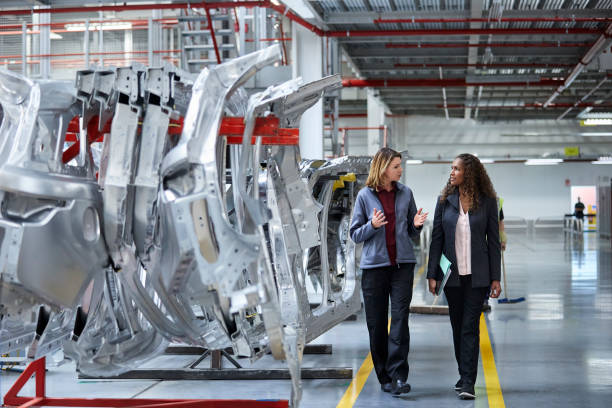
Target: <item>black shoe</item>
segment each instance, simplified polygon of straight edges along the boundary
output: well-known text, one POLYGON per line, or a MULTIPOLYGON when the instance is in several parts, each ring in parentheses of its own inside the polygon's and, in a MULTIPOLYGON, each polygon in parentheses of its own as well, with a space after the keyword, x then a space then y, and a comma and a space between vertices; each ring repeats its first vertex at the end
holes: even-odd
POLYGON ((382 384, 381 385, 381 389, 383 392, 390 393, 392 390, 392 383, 390 382, 382 384))
POLYGON ((460 391, 462 386, 462 381, 460 378, 455 385, 454 388, 455 391, 460 391))
POLYGON ((462 385, 461 389, 458 395, 458 398, 464 400, 473 400, 475 399, 475 395, 474 386, 472 385, 465 384, 463 385, 462 385))
POLYGON ((396 396, 402 394, 409 393, 411 389, 411 386, 406 381, 398 380, 394 380, 396 381, 392 382, 392 386, 391 393, 396 396))

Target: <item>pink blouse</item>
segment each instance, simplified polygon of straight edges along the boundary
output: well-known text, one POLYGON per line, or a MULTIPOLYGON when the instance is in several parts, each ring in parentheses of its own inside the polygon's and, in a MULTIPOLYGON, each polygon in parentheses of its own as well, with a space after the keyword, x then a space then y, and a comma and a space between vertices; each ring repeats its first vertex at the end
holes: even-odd
POLYGON ((460 208, 459 215, 456 227, 455 244, 455 248, 459 275, 463 276, 471 274, 471 238, 469 218, 469 213, 465 212, 464 211, 461 205, 461 200, 459 200, 460 208))

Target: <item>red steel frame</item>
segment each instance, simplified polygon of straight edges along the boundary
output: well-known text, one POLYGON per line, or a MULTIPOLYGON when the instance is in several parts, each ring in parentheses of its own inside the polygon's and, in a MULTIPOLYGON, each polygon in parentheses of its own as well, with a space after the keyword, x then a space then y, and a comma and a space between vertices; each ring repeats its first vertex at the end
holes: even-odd
MULTIPOLYGON (((261 141, 262 145, 299 145, 299 128, 279 128, 280 123, 279 119, 273 116, 256 118, 251 144, 255 144, 257 137, 262 137, 261 141)), ((220 127, 219 134, 227 138, 227 144, 241 144, 245 127, 243 117, 226 117, 222 119, 220 127)), ((79 146, 78 139, 80 131, 79 117, 77 116, 69 123, 65 139, 66 142, 74 142, 71 146, 63 152, 62 161, 66 163, 75 158, 79 152, 79 146)), ((87 125, 87 130, 88 144, 103 141, 104 134, 110 133, 111 125, 111 120, 102 126, 102 130, 98 130, 99 121, 98 116, 94 116, 87 125)), ((169 125, 168 132, 169 135, 181 135, 183 126, 183 117, 178 120, 171 120, 169 125)))
POLYGON ((242 400, 190 399, 142 399, 120 398, 68 398, 46 397, 45 386, 45 356, 30 363, 4 396, 4 405, 22 408, 34 406, 86 407, 130 407, 135 408, 140 407, 155 408, 170 407, 193 408, 236 408, 240 407, 265 408, 289 408, 288 400, 242 400), (17 395, 32 376, 35 376, 35 397, 25 397, 17 395))

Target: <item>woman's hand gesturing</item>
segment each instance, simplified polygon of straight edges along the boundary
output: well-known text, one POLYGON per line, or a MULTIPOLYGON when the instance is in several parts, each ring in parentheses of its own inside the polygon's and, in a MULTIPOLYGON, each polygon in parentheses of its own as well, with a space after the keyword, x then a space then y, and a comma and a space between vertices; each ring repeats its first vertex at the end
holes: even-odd
POLYGON ((414 226, 418 228, 422 226, 427 218, 428 213, 422 213, 422 208, 420 208, 414 218, 414 226))
POLYGON ((373 227, 377 229, 386 224, 387 224, 387 222, 384 215, 382 211, 380 211, 375 208, 374 207, 371 222, 373 227))

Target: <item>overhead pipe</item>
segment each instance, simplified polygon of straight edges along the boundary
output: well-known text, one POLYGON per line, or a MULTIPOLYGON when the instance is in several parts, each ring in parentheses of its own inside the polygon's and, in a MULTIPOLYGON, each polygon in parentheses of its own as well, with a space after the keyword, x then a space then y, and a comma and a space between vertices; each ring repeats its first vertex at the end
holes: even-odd
POLYGON ((594 43, 575 43, 553 42, 540 42, 514 43, 479 43, 475 44, 463 43, 386 43, 384 48, 469 48, 490 47, 497 48, 510 47, 514 48, 519 47, 523 48, 528 47, 541 48, 574 47, 590 47, 594 45, 594 43))
POLYGON ((336 38, 365 37, 411 36, 429 36, 433 35, 440 36, 455 36, 460 35, 464 36, 473 35, 567 35, 585 34, 594 35, 602 34, 602 30, 590 28, 463 28, 461 29, 433 29, 427 30, 423 29, 411 30, 368 30, 352 31, 348 30, 336 31, 326 31, 323 35, 336 38))
POLYGON ((511 87, 556 86, 563 82, 562 80, 544 79, 537 81, 493 82, 467 82, 465 78, 441 79, 436 78, 422 79, 362 79, 349 78, 341 80, 343 87, 452 87, 481 86, 494 87, 498 86, 503 87, 511 87))
POLYGON ((65 7, 61 7, 46 9, 37 9, 33 8, 25 9, 12 9, 0 11, 0 16, 7 15, 24 15, 50 13, 52 14, 67 13, 92 12, 111 12, 152 10, 173 9, 179 9, 202 8, 207 9, 222 8, 245 7, 249 8, 256 7, 266 7, 271 3, 268 1, 248 0, 250 1, 240 1, 234 2, 230 1, 222 2, 193 2, 157 4, 130 4, 118 5, 96 6, 65 7))
MULTIPOLYGON (((569 107, 590 107, 594 106, 607 108, 608 107, 612 107, 612 103, 606 104, 586 103, 582 102, 577 104, 569 103, 552 104, 546 107, 541 103, 533 103, 513 105, 481 105, 451 104, 447 105, 448 109, 478 108, 483 109, 507 109, 526 108, 549 109, 561 109, 569 107)), ((437 104, 436 103, 435 108, 441 108, 445 105, 437 104)), ((434 105, 419 105, 417 106, 425 107, 429 106, 434 107, 434 105)), ((411 106, 415 106, 413 103, 411 106)))
POLYGON ((566 89, 567 89, 580 74, 587 65, 602 52, 608 48, 609 48, 612 43, 612 24, 609 24, 604 33, 600 36, 592 47, 588 50, 565 80, 549 98, 545 103, 544 106, 548 106, 550 104, 566 89))
MULTIPOLYGON (((446 120, 449 120, 449 115, 446 91, 446 87, 442 87, 443 105, 445 113, 446 120)), ((439 74, 440 80, 443 80, 443 74, 442 67, 439 67, 439 74)))
POLYGON ((397 23, 480 23, 519 22, 574 22, 585 22, 608 23, 612 22, 612 18, 602 17, 518 17, 502 18, 504 17, 496 19, 486 18, 421 18, 399 19, 388 19, 378 18, 373 20, 374 24, 397 23))
POLYGON ((393 65, 396 68, 420 68, 418 67, 427 68, 435 68, 439 66, 446 67, 470 67, 483 68, 485 67, 490 68, 564 68, 573 67, 575 64, 549 63, 523 63, 491 64, 475 63, 473 64, 467 63, 397 63, 393 65))
POLYGON ((558 117, 557 116, 557 120, 560 120, 564 118, 573 108, 578 107, 579 107, 581 103, 583 103, 606 82, 608 78, 604 77, 598 84, 579 100, 574 104, 570 107, 558 117))
POLYGON ((259 1, 255 0, 250 1, 222 2, 171 3, 157 4, 143 4, 96 6, 68 7, 41 9, 32 8, 26 9, 0 10, 0 16, 9 15, 25 15, 49 13, 55 14, 66 13, 91 12, 141 10, 180 9, 201 8, 207 9, 243 7, 249 8, 258 7, 272 9, 276 11, 320 36, 339 38, 361 37, 400 36, 454 35, 518 35, 559 34, 563 35, 586 34, 596 35, 602 33, 601 29, 587 28, 497 28, 426 30, 374 30, 352 31, 348 30, 338 31, 324 31, 292 12, 287 6, 277 5, 268 0, 259 1))

